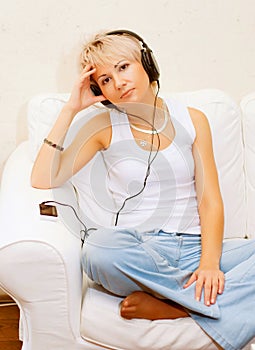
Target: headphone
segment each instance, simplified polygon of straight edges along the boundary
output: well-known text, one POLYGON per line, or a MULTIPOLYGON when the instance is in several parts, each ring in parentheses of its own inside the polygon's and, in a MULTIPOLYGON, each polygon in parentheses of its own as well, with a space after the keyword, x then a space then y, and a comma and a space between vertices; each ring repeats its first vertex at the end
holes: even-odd
MULTIPOLYGON (((143 66, 143 67, 147 74, 150 82, 157 81, 157 82, 159 86, 159 79, 160 73, 158 65, 155 59, 152 51, 140 36, 133 32, 128 30, 114 30, 116 31, 111 31, 105 34, 108 35, 128 35, 133 37, 140 41, 142 45, 141 52, 141 62, 143 66)), ((96 96, 101 95, 102 95, 101 89, 96 85, 91 85, 91 89, 96 96)), ((109 105, 113 106, 110 101, 106 100, 101 102, 105 105, 109 105)))

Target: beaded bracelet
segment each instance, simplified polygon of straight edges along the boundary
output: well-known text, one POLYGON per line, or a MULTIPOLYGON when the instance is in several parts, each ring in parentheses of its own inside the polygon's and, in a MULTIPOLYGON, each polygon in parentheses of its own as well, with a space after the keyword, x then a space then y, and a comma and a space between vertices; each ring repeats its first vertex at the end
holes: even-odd
POLYGON ((45 143, 54 148, 60 151, 63 151, 64 149, 65 148, 61 146, 56 144, 51 141, 49 141, 46 137, 44 140, 44 144, 45 143))

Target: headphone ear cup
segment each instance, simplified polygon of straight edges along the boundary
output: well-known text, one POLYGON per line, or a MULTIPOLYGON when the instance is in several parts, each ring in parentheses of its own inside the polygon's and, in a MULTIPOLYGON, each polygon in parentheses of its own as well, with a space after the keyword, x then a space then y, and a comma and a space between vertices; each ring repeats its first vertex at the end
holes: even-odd
POLYGON ((90 87, 92 91, 95 96, 99 96, 102 95, 101 89, 96 85, 90 85, 90 87))
MULTIPOLYGON (((99 86, 91 84, 90 87, 92 91, 95 96, 99 96, 102 95, 102 92, 100 88, 99 87, 99 86)), ((105 101, 101 101, 102 104, 108 107, 109 107, 113 108, 113 104, 109 101, 107 100, 103 100, 105 101)))
POLYGON ((149 48, 143 48, 141 54, 141 61, 144 68, 149 77, 150 82, 157 81, 159 80, 160 73, 159 72, 159 68, 152 52, 149 48))

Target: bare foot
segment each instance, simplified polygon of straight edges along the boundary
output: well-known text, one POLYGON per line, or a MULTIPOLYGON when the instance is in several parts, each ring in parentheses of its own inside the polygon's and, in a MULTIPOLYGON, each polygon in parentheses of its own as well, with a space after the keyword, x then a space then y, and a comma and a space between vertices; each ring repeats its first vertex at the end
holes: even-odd
POLYGON ((123 300, 120 307, 120 313, 122 317, 128 319, 137 318, 141 318, 150 320, 165 319, 173 319, 187 317, 189 316, 181 306, 167 300, 159 299, 145 292, 137 291, 132 293, 123 300))

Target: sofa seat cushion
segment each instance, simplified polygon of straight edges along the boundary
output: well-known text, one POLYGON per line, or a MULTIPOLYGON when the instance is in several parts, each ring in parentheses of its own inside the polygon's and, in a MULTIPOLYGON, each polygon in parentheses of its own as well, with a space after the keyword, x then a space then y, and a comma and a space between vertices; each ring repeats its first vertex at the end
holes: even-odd
POLYGON ((201 349, 217 349, 211 340, 191 318, 187 318, 172 320, 162 320, 152 321, 141 319, 126 320, 119 315, 119 304, 123 299, 107 292, 102 287, 90 282, 84 297, 81 316, 81 336, 88 341, 111 349, 132 350, 148 349, 153 350, 168 350, 166 349, 178 350, 189 349, 192 343, 192 350, 201 349))

